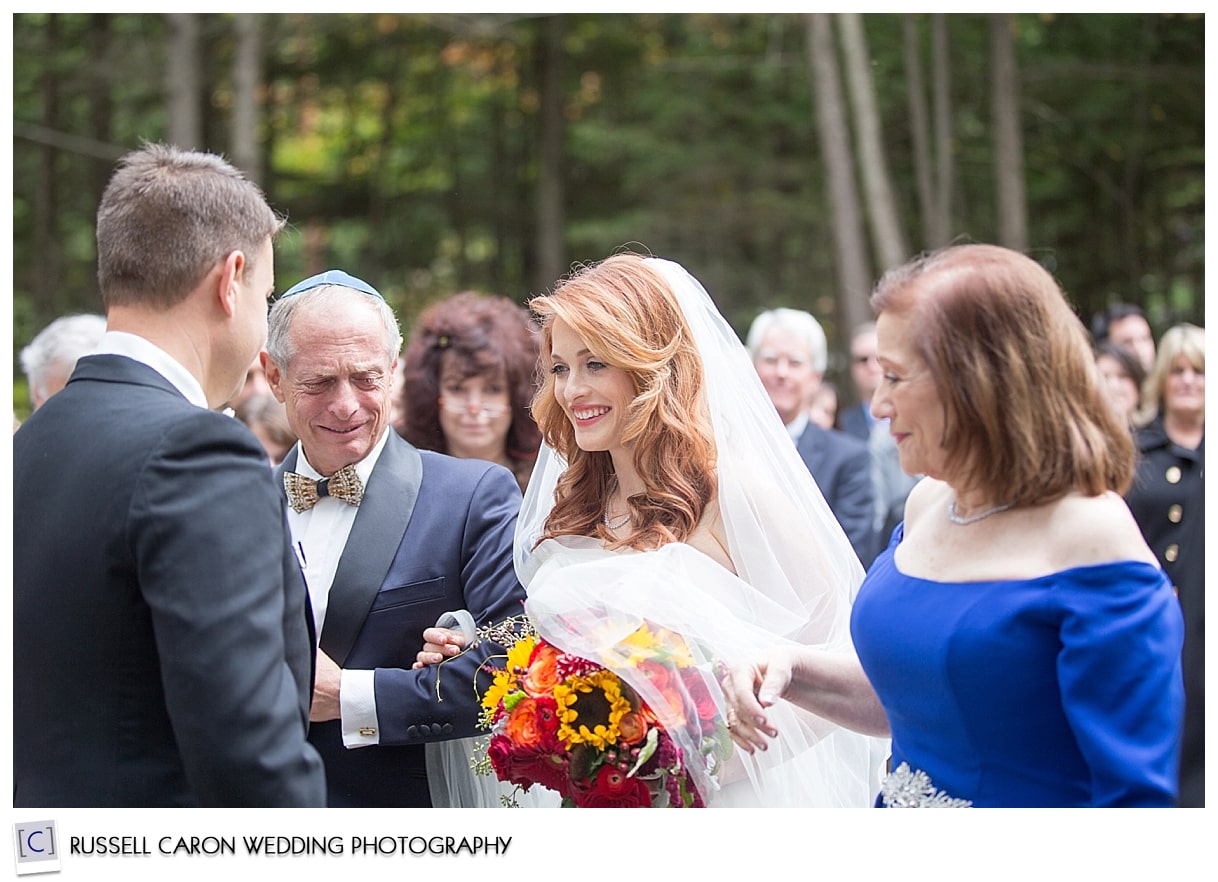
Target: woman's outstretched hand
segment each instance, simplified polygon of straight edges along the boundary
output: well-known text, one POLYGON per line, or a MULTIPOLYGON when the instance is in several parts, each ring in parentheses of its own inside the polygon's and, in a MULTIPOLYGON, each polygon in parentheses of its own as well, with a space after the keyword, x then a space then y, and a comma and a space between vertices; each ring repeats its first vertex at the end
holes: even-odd
POLYGON ((423 633, 424 645, 423 649, 417 653, 412 669, 420 669, 429 665, 437 664, 448 658, 458 655, 464 648, 464 638, 461 633, 444 628, 433 627, 425 629, 423 633))
POLYGON ((771 653, 769 657, 729 668, 721 683, 727 704, 727 720, 729 733, 736 744, 751 754, 758 749, 767 750, 768 740, 778 736, 764 711, 780 699, 792 680, 792 662, 787 653, 780 649, 771 653))

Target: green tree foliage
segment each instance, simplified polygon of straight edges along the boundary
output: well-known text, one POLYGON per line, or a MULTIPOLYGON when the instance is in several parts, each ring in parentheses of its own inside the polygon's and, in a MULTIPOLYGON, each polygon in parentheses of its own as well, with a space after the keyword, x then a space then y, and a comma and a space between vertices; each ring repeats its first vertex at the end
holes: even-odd
MULTIPOLYGON (((307 273, 338 265, 377 283, 398 307, 406 325, 428 301, 470 287, 523 300, 553 283, 536 279, 542 16, 499 14, 299 14, 261 15, 263 186, 291 224, 278 249, 277 276, 282 288, 307 273)), ((734 325, 742 331, 759 308, 780 304, 807 308, 822 318, 836 347, 845 345, 833 284, 832 226, 814 121, 804 16, 793 14, 569 14, 563 23, 565 260, 592 262, 628 244, 682 261, 704 281, 734 325)), ((1180 319, 1203 321, 1204 241, 1204 19, 1198 15, 1132 14, 1069 15, 1013 14, 1020 80, 1030 247, 1061 279, 1084 318, 1112 299, 1143 303, 1159 330, 1180 319)), ((98 198, 118 154, 165 134, 165 16, 146 14, 14 14, 14 342, 17 349, 57 314, 98 310, 92 226, 98 198)), ((952 235, 988 242, 996 236, 986 16, 949 16, 956 185, 952 235)), ((926 246, 917 213, 900 15, 864 15, 887 160, 912 249, 926 246)), ((204 148, 229 153, 235 42, 232 14, 202 15, 204 148)), ((919 36, 929 54, 929 25, 919 20, 919 36)))

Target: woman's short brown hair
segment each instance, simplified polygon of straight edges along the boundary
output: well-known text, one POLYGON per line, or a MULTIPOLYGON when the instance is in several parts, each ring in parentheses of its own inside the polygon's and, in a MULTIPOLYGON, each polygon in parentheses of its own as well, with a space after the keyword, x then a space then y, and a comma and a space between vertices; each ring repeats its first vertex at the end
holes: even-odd
POLYGON ((1087 332, 1053 276, 1036 261, 1018 252, 994 245, 964 244, 930 252, 884 274, 870 300, 877 316, 888 311, 908 317, 916 324, 916 346, 935 383, 946 414, 942 445, 961 482, 1015 507, 1046 503, 1076 491, 1089 495, 1126 490, 1133 475, 1134 451, 1130 433, 1107 405, 1087 332))

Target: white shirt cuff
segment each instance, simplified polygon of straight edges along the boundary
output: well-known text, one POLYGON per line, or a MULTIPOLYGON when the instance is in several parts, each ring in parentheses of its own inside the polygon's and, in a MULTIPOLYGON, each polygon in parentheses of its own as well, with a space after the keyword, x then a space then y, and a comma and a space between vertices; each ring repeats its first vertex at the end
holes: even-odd
POLYGON ((341 671, 340 700, 340 712, 344 746, 348 748, 366 747, 379 744, 379 728, 375 699, 374 670, 345 670, 341 671))

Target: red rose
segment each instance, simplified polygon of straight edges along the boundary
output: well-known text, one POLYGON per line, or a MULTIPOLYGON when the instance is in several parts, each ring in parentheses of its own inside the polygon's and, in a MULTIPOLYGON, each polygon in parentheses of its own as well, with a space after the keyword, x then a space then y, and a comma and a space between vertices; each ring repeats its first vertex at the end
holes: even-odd
POLYGON ((651 791, 645 782, 634 777, 628 777, 624 771, 613 765, 605 765, 598 772, 592 787, 579 790, 574 795, 574 801, 578 807, 593 808, 628 808, 651 807, 652 803, 651 791))
POLYGON ((716 702, 700 673, 695 668, 687 668, 682 673, 682 678, 686 689, 695 706, 697 716, 701 724, 701 729, 704 734, 714 734, 717 709, 716 702))

